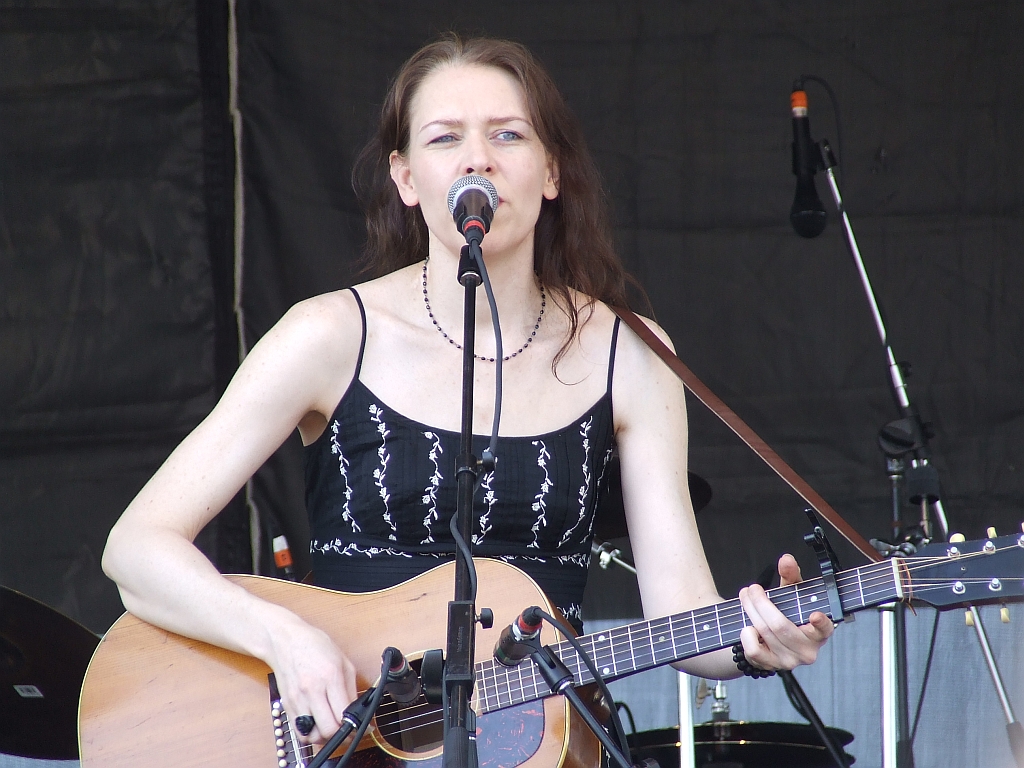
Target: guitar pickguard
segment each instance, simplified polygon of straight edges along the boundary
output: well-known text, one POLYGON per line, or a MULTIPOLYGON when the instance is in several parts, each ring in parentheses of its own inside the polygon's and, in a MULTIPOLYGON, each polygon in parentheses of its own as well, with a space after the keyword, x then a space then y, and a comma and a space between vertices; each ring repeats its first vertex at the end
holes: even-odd
MULTIPOLYGON (((480 768, 514 768, 527 762, 539 750, 544 734, 544 711, 542 702, 536 701, 482 715, 478 719, 477 744, 480 768)), ((376 720, 378 741, 387 739, 396 743, 361 750, 354 754, 349 764, 356 768, 441 768, 441 742, 437 740, 420 743, 413 743, 426 729, 409 728, 408 723, 418 721, 440 724, 441 709, 424 703, 409 708, 401 727, 395 727, 402 718, 376 720)), ((432 732, 440 735, 440 727, 432 732)))

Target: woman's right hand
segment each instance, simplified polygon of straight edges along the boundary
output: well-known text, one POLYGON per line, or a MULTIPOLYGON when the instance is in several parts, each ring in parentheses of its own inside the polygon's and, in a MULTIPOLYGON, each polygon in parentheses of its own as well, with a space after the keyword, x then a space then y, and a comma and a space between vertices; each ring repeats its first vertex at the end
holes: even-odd
POLYGON ((271 638, 271 658, 265 659, 274 670, 284 707, 292 726, 299 715, 312 715, 316 727, 303 740, 316 743, 324 743, 340 728, 345 708, 357 697, 355 667, 325 632, 295 617, 294 621, 284 623, 273 631, 271 638))

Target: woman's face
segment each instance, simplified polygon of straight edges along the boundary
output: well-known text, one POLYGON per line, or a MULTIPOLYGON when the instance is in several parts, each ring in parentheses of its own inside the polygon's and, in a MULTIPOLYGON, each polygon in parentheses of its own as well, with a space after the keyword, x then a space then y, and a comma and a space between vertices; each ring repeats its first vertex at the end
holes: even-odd
POLYGON ((485 177, 493 183, 501 200, 484 245, 484 253, 494 254, 528 248, 532 259, 533 233, 543 198, 554 199, 558 193, 557 171, 533 127, 522 88, 512 76, 501 69, 480 65, 458 65, 439 68, 423 79, 410 104, 410 139, 407 154, 391 154, 391 175, 406 206, 419 205, 431 235, 432 246, 440 244, 455 255, 466 242, 456 228, 447 205, 447 193, 452 183, 461 176, 473 174, 485 177))

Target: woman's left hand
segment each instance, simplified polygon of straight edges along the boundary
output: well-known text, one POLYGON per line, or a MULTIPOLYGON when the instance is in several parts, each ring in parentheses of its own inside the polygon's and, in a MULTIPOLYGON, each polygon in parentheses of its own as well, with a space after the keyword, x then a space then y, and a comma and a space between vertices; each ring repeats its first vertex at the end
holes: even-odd
MULTIPOLYGON (((816 659, 818 652, 834 631, 834 624, 824 613, 814 612, 808 618, 808 625, 798 626, 788 619, 770 600, 761 586, 751 585, 740 590, 739 599, 752 625, 744 628, 740 634, 745 657, 755 667, 768 670, 789 670, 800 665, 812 664, 816 659)), ((788 554, 781 556, 778 568, 782 587, 801 581, 800 568, 793 556, 788 554)))

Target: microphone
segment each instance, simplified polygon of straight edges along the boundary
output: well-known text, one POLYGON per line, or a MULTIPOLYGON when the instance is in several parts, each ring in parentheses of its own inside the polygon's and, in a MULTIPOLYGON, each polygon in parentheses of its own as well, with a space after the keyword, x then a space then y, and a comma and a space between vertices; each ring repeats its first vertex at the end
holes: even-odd
POLYGON ((398 649, 391 647, 392 659, 385 682, 385 692, 389 694, 394 701, 403 704, 409 704, 417 699, 421 691, 421 684, 419 676, 404 656, 398 649))
POLYGON ((796 193, 790 214, 790 221, 795 231, 804 238, 812 238, 821 234, 827 224, 827 213, 816 190, 814 176, 822 165, 815 142, 811 139, 809 126, 807 93, 803 90, 803 82, 797 80, 791 94, 791 105, 793 124, 792 162, 793 172, 797 177, 796 193))
POLYGON ((460 233, 464 235, 468 243, 479 245, 485 235, 489 230, 494 213, 499 203, 499 197, 493 184, 485 178, 477 175, 471 175, 458 178, 451 186, 447 196, 449 210, 460 233))
POLYGON ((503 629, 495 646, 494 653, 495 659, 504 666, 516 666, 524 659, 539 648, 539 644, 531 642, 539 637, 542 625, 541 609, 536 606, 531 606, 523 611, 511 625, 503 629))

